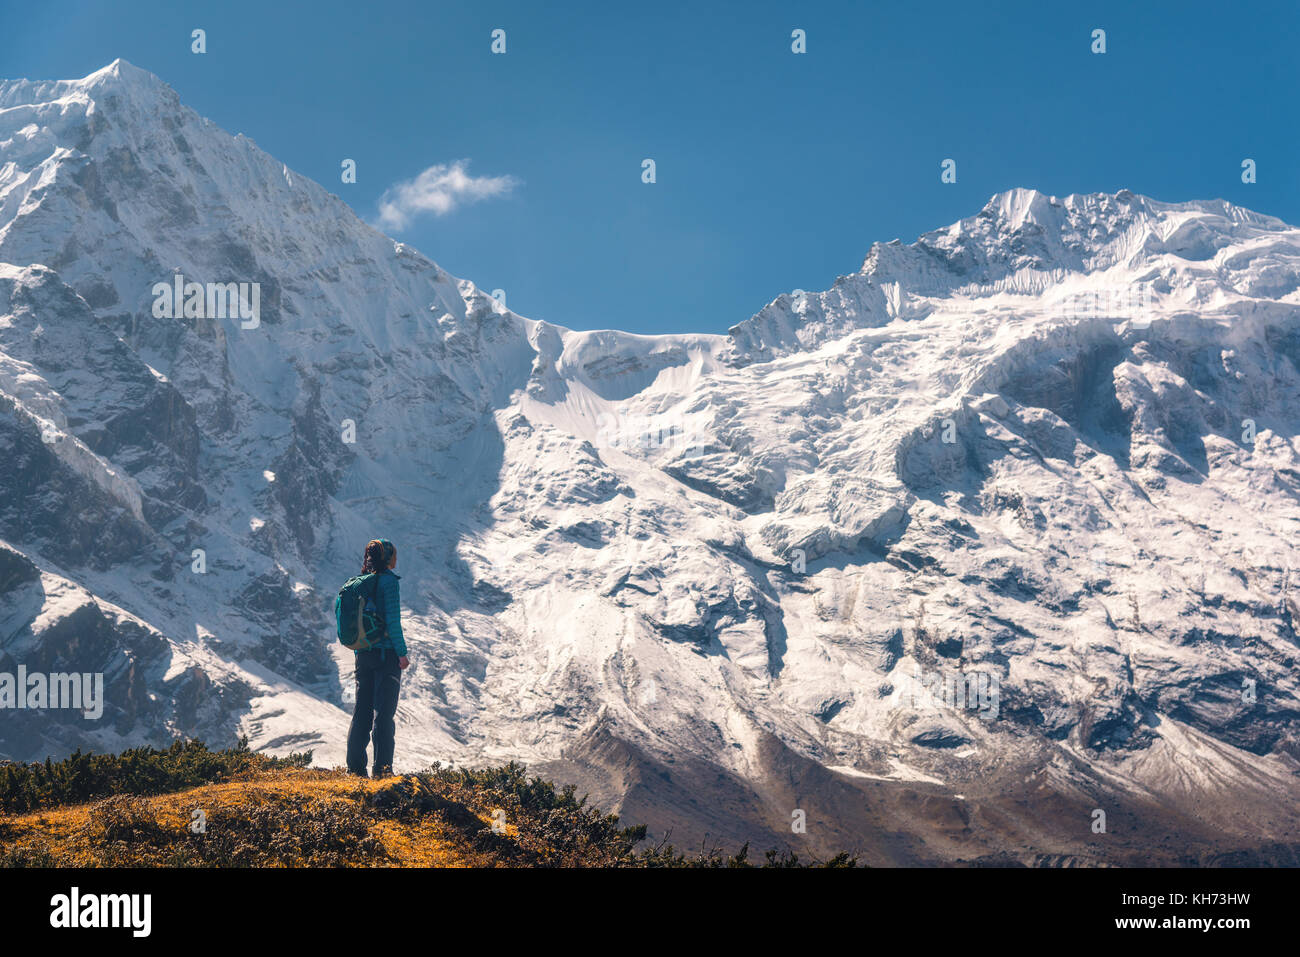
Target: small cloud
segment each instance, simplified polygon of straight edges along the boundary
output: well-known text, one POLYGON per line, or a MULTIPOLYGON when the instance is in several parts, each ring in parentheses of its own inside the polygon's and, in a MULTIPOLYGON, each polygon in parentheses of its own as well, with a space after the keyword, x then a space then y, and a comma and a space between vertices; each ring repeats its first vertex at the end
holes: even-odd
POLYGON ((381 228, 398 230, 404 229, 415 216, 426 212, 439 216, 448 214, 459 206, 510 193, 519 182, 516 178, 508 175, 492 177, 476 177, 468 174, 468 160, 459 160, 449 164, 440 164, 429 167, 412 180, 400 182, 386 190, 380 199, 378 224, 381 228))

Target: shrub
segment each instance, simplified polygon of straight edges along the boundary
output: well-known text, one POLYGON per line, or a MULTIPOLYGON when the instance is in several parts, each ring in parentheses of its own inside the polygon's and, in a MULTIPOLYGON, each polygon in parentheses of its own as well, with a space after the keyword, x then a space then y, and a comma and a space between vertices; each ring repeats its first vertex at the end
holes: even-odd
POLYGON ((381 864, 386 858, 381 843, 368 833, 373 820, 359 804, 292 796, 274 802, 215 812, 209 815, 205 832, 198 835, 186 830, 182 846, 174 851, 171 862, 177 865, 226 867, 291 866, 334 867, 350 864, 381 864))
POLYGON ((179 740, 163 751, 148 747, 128 750, 119 755, 96 755, 79 751, 63 761, 26 764, 11 763, 0 767, 0 812, 17 813, 62 805, 80 803, 117 794, 150 795, 228 780, 242 773, 275 766, 303 767, 311 762, 311 751, 279 759, 250 752, 246 736, 232 749, 212 753, 202 742, 179 740))

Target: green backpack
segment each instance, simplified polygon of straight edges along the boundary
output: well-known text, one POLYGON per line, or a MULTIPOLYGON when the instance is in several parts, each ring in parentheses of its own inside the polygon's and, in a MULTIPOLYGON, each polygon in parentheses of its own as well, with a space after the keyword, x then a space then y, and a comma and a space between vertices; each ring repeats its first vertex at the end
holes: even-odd
POLYGON ((377 573, 366 573, 349 579, 340 589, 336 598, 335 608, 338 640, 345 647, 355 651, 364 651, 375 647, 386 635, 386 626, 379 608, 377 598, 377 573))

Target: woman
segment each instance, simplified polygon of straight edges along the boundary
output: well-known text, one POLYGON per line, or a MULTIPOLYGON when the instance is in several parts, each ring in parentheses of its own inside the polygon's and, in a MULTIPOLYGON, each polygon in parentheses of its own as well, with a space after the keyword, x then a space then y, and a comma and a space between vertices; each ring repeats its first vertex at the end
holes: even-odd
POLYGON ((373 777, 391 776, 394 748, 395 716, 400 686, 400 672, 410 666, 400 622, 399 577, 392 571, 397 565, 396 547, 387 540, 372 540, 366 545, 361 574, 376 574, 374 602, 385 624, 385 634, 371 649, 356 652, 356 701, 347 744, 348 772, 366 777, 367 746, 373 730, 374 754, 373 777))

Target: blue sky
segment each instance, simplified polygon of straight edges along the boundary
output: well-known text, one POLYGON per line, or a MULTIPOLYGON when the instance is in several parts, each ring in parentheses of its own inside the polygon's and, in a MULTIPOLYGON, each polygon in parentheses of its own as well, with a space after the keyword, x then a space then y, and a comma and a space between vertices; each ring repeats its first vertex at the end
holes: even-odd
POLYGON ((0 0, 0 77, 81 77, 120 56, 163 77, 195 109, 341 195, 368 221, 378 221, 381 196, 430 168, 466 161, 469 177, 511 178, 512 188, 444 212, 414 213, 394 235, 487 290, 503 288, 514 312, 580 329, 615 327, 637 332, 723 332, 791 288, 825 289, 840 275, 858 270, 872 241, 905 240, 976 212, 992 193, 1020 185, 1058 194, 1127 188, 1165 200, 1222 198, 1300 223, 1299 3, 810 2, 692 3, 385 2, 23 3, 0 0), (339 182, 343 158, 357 161, 357 183, 339 182), (1241 160, 1257 161, 1258 183, 1241 183, 1241 160), (940 183, 940 163, 957 160, 957 183, 940 183), (1106 29, 1107 53, 1090 52, 1092 29, 1106 29), (189 52, 194 28, 206 30, 207 54, 189 52), (506 30, 506 54, 489 52, 494 28, 506 30), (807 53, 791 52, 791 30, 806 30, 807 53), (641 182, 644 158, 656 160, 657 183, 641 182))

